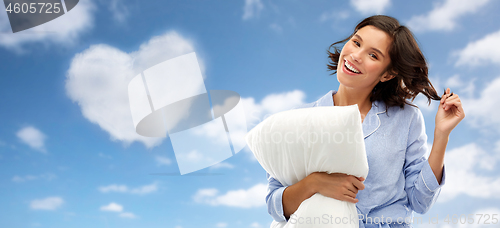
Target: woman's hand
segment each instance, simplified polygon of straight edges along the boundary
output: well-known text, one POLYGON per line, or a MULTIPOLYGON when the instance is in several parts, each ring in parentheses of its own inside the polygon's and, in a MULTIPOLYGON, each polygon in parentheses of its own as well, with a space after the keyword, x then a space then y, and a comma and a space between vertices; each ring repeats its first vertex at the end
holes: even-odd
POLYGON ((314 172, 309 175, 300 181, 284 189, 282 197, 283 209, 284 215, 286 219, 289 219, 290 215, 295 212, 303 201, 309 198, 316 193, 339 200, 356 203, 360 200, 355 199, 358 190, 364 190, 364 185, 362 182, 365 178, 357 178, 353 176, 339 173, 328 174, 324 172, 314 172))
POLYGON ((340 173, 336 173, 328 174, 324 172, 316 172, 309 175, 315 189, 315 191, 325 196, 333 198, 338 200, 345 201, 353 203, 357 203, 359 200, 355 198, 359 190, 363 190, 365 187, 363 183, 364 179, 363 177, 358 178, 354 176, 340 173))
POLYGON ((448 87, 443 96, 442 96, 436 116, 435 121, 435 133, 449 135, 451 132, 465 116, 464 109, 463 111, 461 100, 457 94, 450 93, 450 89, 448 87))

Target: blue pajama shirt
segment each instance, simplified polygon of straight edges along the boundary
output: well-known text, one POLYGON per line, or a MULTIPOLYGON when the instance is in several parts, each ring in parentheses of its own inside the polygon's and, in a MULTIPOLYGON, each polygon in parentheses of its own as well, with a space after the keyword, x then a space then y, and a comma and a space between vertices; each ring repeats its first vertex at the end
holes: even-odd
MULTIPOLYGON (((390 107, 386 112, 386 107, 383 101, 374 101, 363 122, 362 126, 369 168, 369 173, 364 183, 365 189, 358 192, 356 198, 360 200, 356 205, 359 217, 360 227, 411 227, 411 223, 407 224, 413 216, 413 211, 422 214, 428 211, 438 197, 441 187, 445 182, 445 173, 443 167, 443 175, 440 186, 427 160, 424 155, 428 152, 427 138, 423 116, 419 109, 406 104, 403 110, 399 107, 390 107)), ((282 195, 285 188, 279 181, 267 174, 268 186, 266 201, 269 213, 276 222, 286 221, 283 210, 282 195)), ((296 108, 305 108, 321 106, 333 106, 333 96, 337 91, 329 91, 328 93, 316 101, 296 108)))

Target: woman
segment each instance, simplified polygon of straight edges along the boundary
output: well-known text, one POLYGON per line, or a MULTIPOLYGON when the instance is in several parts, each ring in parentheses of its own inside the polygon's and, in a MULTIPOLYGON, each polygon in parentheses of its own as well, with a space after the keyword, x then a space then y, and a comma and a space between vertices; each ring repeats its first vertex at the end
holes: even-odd
POLYGON ((444 181, 444 155, 449 136, 452 130, 465 116, 459 96, 450 92, 449 87, 443 96, 439 96, 430 82, 427 75, 428 70, 426 62, 411 32, 392 17, 378 15, 367 18, 358 24, 350 38, 332 44, 334 52, 327 51, 331 61, 327 68, 336 72, 340 85, 337 91, 331 91, 317 101, 304 107, 327 106, 341 106, 357 104, 363 121, 362 125, 369 167, 369 173, 366 180, 352 176, 337 173, 329 174, 322 172, 313 173, 294 185, 284 186, 268 175, 269 187, 266 199, 268 210, 275 222, 286 222, 304 200, 317 193, 340 200, 356 203, 360 227, 411 227, 412 212, 425 213, 436 200, 444 181), (427 138, 422 114, 419 109, 407 100, 415 98, 420 93, 424 94, 429 100, 440 100, 439 108, 436 114, 433 145, 428 160, 423 156, 427 151, 427 138), (340 52, 335 45, 345 43, 340 52))

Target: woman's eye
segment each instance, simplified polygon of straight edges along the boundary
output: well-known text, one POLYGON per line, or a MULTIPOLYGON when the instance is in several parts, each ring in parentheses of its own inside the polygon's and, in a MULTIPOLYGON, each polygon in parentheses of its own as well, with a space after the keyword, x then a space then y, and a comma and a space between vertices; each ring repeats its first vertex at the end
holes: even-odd
POLYGON ((375 59, 378 59, 376 55, 374 54, 370 54, 371 57, 375 59))
POLYGON ((353 41, 356 46, 360 47, 360 43, 357 41, 353 41))

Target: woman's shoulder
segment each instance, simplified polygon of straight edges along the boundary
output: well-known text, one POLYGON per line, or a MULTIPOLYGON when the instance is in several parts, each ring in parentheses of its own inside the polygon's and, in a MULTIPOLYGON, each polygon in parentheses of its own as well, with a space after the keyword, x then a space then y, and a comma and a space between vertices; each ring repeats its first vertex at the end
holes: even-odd
POLYGON ((379 109, 386 109, 387 113, 387 116, 395 118, 399 118, 404 119, 410 121, 415 118, 419 119, 422 118, 423 120, 423 115, 420 109, 417 105, 410 101, 402 107, 398 106, 394 106, 386 108, 386 104, 382 101, 377 101, 380 105, 379 109))
POLYGON ((311 107, 326 106, 333 106, 333 99, 332 94, 336 93, 336 91, 332 90, 329 91, 329 92, 322 96, 314 102, 302 104, 297 106, 291 109, 309 108, 311 107))

